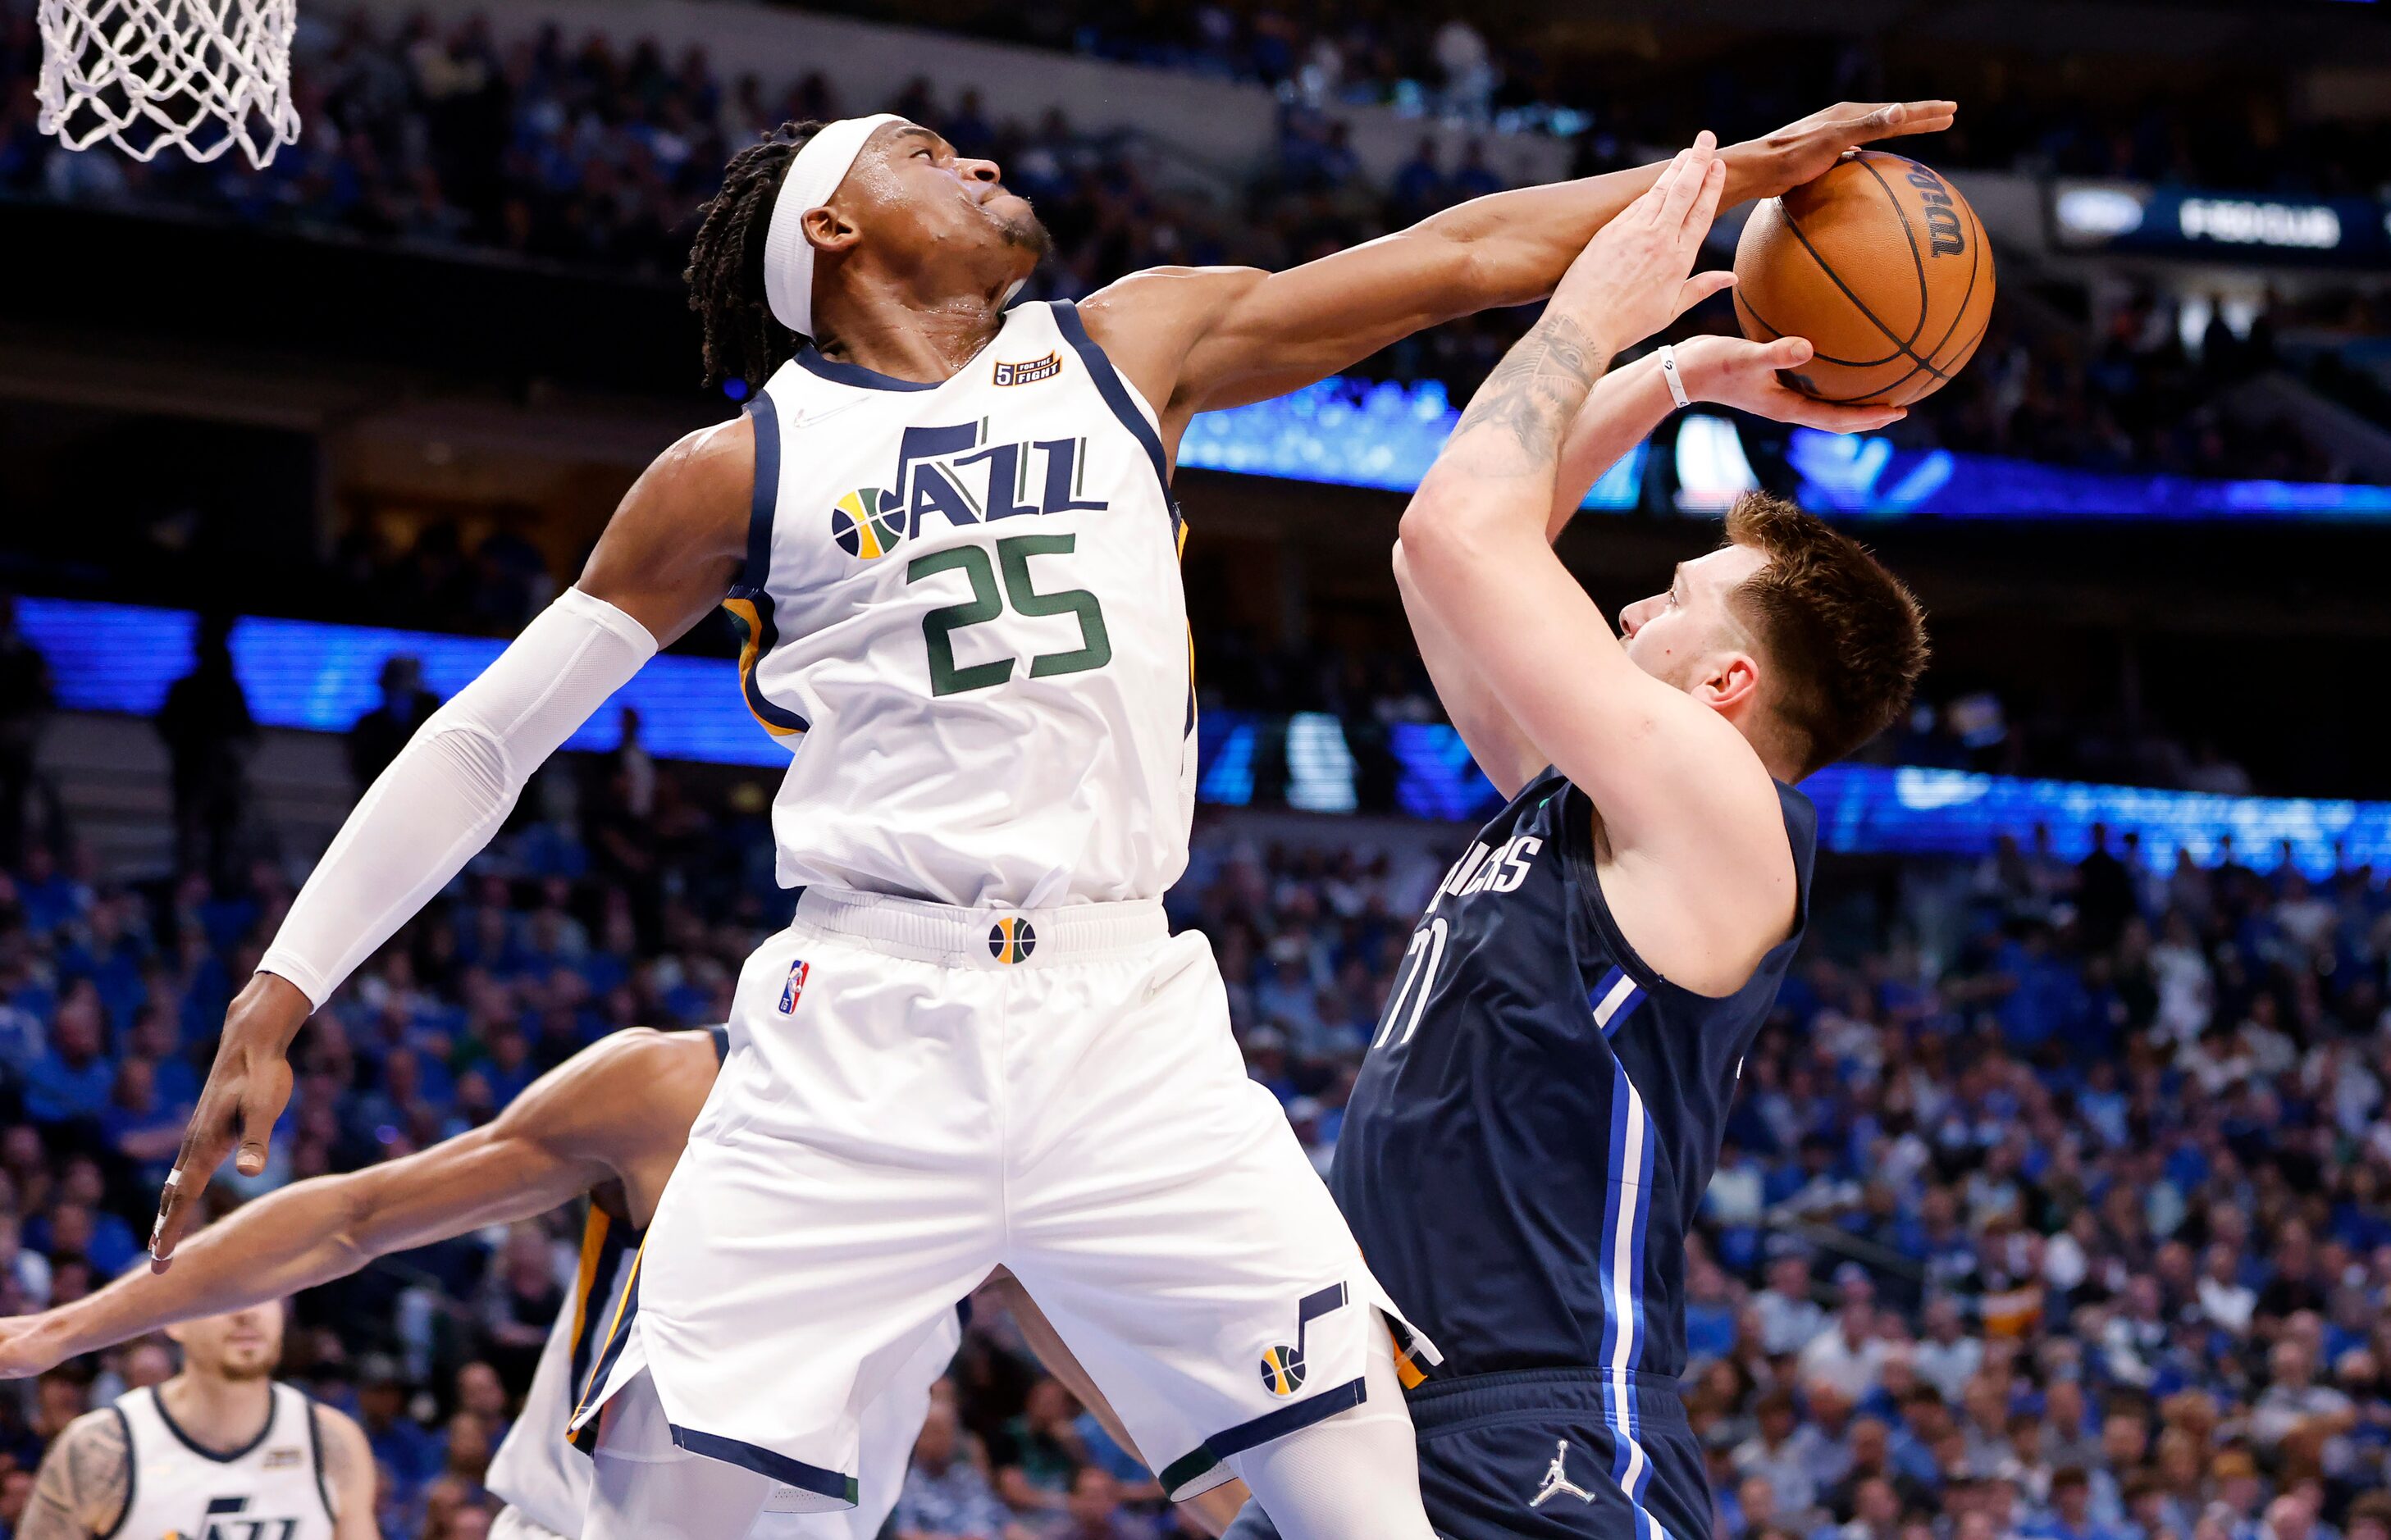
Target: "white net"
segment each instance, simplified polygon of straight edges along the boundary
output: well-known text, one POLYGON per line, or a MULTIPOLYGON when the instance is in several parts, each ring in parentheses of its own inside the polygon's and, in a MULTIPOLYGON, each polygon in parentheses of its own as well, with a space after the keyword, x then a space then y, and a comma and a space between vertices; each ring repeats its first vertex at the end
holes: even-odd
POLYGON ((145 162, 173 146, 198 160, 212 160, 237 143, 253 166, 264 168, 280 146, 296 142, 301 125, 290 90, 290 55, 296 17, 296 0, 38 0, 38 22, 45 51, 37 85, 38 126, 71 149, 84 149, 104 138, 145 162))

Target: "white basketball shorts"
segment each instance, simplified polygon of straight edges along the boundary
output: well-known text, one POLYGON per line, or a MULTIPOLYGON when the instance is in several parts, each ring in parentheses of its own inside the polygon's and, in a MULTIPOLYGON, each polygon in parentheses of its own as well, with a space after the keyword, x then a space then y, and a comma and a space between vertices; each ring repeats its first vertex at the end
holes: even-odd
MULTIPOLYGON (((749 957, 736 992, 728 1059, 647 1234, 625 1324, 601 1367, 606 1395, 647 1369, 677 1444, 773 1477, 776 1509, 794 1500, 827 1511, 857 1503, 859 1420, 934 1323, 1002 1263, 1040 1303, 1177 1499, 1228 1479, 1225 1458, 1362 1403, 1366 1335, 1391 1308, 1270 1092, 1249 1080, 1229 1029, 1224 989, 1202 935, 1171 936, 1155 902, 1019 911, 964 909, 814 888, 804 892, 792 925, 749 957)), ((1411 1351, 1433 1362, 1434 1348, 1414 1333, 1411 1351)))

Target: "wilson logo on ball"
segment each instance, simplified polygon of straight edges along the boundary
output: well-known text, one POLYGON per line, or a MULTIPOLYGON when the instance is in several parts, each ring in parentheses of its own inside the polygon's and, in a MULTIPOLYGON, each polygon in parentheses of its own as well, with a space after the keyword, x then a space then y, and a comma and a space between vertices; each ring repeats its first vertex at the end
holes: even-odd
POLYGON ((1912 163, 1906 179, 1921 192, 1921 212, 1930 237, 1932 257, 1959 254, 1966 250, 1961 223, 1949 190, 1939 175, 1921 164, 1912 163))

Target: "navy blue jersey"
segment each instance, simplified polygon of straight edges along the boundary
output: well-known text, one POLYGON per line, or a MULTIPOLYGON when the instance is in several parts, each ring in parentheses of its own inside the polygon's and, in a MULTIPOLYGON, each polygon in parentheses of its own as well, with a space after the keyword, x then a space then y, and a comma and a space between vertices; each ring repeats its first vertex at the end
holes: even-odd
POLYGON ((1798 882, 1795 928, 1732 996, 1696 995, 1657 976, 1622 940, 1596 879, 1591 804, 1559 772, 1547 770, 1486 825, 1422 915, 1351 1097, 1329 1180, 1375 1274, 1444 1357, 1439 1377, 1526 1370, 1596 1370, 1619 1382, 1683 1373, 1684 1238, 1712 1173, 1743 1058, 1770 1008, 1805 923, 1816 813, 1798 790, 1778 787, 1798 882))

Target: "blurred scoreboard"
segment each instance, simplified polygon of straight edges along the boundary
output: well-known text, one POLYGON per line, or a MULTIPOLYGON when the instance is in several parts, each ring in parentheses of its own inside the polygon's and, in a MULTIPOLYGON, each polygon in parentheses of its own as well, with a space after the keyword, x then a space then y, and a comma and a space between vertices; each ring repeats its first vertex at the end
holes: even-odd
POLYGON ((2268 264, 2304 263, 2391 269, 2391 205, 2363 198, 2307 199, 2238 194, 2119 182, 2060 179, 2050 185, 2049 207, 2049 234, 2054 246, 2069 250, 2130 252, 2268 264))

